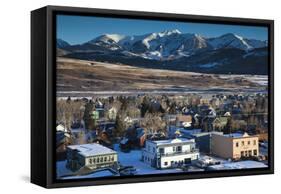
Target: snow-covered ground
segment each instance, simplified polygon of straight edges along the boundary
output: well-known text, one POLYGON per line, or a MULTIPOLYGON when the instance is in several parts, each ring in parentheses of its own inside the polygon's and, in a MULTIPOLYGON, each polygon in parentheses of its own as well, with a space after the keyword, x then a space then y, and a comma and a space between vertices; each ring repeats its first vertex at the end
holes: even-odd
POLYGON ((99 171, 91 173, 91 174, 84 175, 74 176, 70 176, 64 177, 61 179, 77 179, 90 178, 94 178, 105 177, 114 176, 114 174, 112 174, 112 172, 108 170, 102 170, 104 171, 99 171))
POLYGON ((58 178, 65 176, 67 176, 72 174, 74 173, 70 170, 66 168, 66 161, 57 161, 56 164, 56 173, 58 178))
POLYGON ((209 63, 198 65, 202 68, 212 68, 220 64, 216 62, 212 62, 214 63, 209 63))
POLYGON ((219 77, 223 79, 227 79, 240 78, 246 79, 251 82, 254 83, 258 84, 262 86, 267 86, 268 84, 268 76, 266 75, 245 75, 247 74, 243 75, 234 75, 220 74, 219 77))
POLYGON ((150 174, 170 173, 175 173, 184 172, 180 169, 166 169, 160 170, 156 169, 141 161, 141 150, 133 150, 128 153, 125 153, 121 151, 118 144, 115 144, 114 147, 115 151, 119 152, 118 153, 118 161, 124 166, 134 166, 136 169, 136 173, 137 175, 150 174))
POLYGON ((259 168, 267 168, 267 165, 263 164, 265 163, 249 160, 245 161, 233 162, 228 162, 217 165, 213 165, 208 167, 209 170, 225 170, 242 169, 259 168))
POLYGON ((66 168, 66 161, 59 161, 56 163, 57 177, 57 178, 62 179, 69 179, 92 178, 104 177, 111 176, 117 176, 110 171, 108 170, 97 171, 93 171, 92 173, 84 175, 80 175, 78 176, 73 174, 75 173, 66 168))
POLYGON ((251 76, 247 78, 248 80, 254 82, 252 83, 256 83, 262 86, 267 86, 268 84, 268 76, 256 75, 255 76, 251 76))

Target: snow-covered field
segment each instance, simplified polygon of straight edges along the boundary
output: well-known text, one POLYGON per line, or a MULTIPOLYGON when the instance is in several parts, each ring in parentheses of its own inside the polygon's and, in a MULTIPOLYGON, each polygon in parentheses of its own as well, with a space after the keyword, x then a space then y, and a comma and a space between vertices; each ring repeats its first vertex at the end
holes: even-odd
POLYGON ((268 84, 268 76, 266 75, 232 75, 220 74, 219 76, 220 78, 230 80, 228 79, 241 78, 246 79, 251 82, 257 84, 261 85, 262 86, 267 86, 268 84))

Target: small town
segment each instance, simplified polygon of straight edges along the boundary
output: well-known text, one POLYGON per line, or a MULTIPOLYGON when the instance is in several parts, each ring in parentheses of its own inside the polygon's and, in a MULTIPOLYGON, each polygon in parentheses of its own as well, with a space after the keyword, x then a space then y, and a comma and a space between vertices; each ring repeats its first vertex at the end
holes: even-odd
POLYGON ((268 95, 263 93, 243 93, 239 94, 186 94, 180 95, 150 94, 102 96, 96 96, 89 98, 57 98, 56 154, 57 160, 57 178, 62 179, 85 178, 116 176, 126 176, 165 173, 189 173, 201 171, 229 170, 255 168, 266 168, 268 156, 268 95))

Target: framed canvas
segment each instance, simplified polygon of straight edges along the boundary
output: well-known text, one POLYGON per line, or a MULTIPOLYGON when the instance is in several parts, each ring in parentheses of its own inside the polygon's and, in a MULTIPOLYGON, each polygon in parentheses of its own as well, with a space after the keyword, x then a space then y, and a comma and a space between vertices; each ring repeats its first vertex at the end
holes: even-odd
POLYGON ((189 15, 68 7, 48 6, 31 12, 31 182, 47 188, 156 181, 266 174, 274 173, 273 86, 274 22, 269 20, 189 15))

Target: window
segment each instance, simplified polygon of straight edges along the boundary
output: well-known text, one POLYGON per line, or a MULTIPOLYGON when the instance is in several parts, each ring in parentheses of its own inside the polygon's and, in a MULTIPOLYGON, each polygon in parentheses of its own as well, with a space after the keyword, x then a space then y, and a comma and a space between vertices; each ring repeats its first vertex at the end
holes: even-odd
POLYGON ((111 161, 114 161, 114 156, 112 156, 111 159, 111 161))
POLYGON ((91 165, 92 163, 92 159, 90 157, 89 162, 91 165))
MULTIPOLYGON (((184 161, 185 164, 190 164, 191 162, 191 158, 185 158, 184 161)), ((197 154, 197 158, 198 160, 198 156, 197 154)))
POLYGON ((241 157, 245 156, 244 155, 244 151, 241 151, 241 157))
POLYGON ((242 146, 244 146, 244 141, 241 142, 242 146))
POLYGON ((100 162, 103 162, 103 157, 101 157, 100 160, 100 162))
POLYGON ((256 140, 254 140, 253 143, 253 145, 256 145, 256 140))
POLYGON ((236 147, 239 147, 239 143, 237 141, 236 143, 236 147))
POLYGON ((176 150, 176 147, 173 147, 173 152, 177 151, 176 150))
POLYGON ((107 157, 105 157, 104 160, 105 163, 107 161, 107 157))
POLYGON ((252 156, 252 150, 249 150, 248 153, 249 156, 252 156))
POLYGON ((254 156, 257 156, 257 150, 255 150, 257 149, 253 150, 254 156))
POLYGON ((164 154, 164 148, 159 148, 159 152, 160 154, 164 154))
POLYGON ((93 163, 97 162, 96 161, 95 157, 94 159, 93 157, 93 163))
POLYGON ((97 163, 99 163, 99 158, 97 158, 97 163))
POLYGON ((177 146, 177 152, 182 152, 182 146, 177 146))
POLYGON ((250 145, 250 141, 248 141, 248 145, 250 145))
POLYGON ((168 162, 164 162, 164 165, 167 166, 168 164, 168 162))

